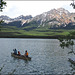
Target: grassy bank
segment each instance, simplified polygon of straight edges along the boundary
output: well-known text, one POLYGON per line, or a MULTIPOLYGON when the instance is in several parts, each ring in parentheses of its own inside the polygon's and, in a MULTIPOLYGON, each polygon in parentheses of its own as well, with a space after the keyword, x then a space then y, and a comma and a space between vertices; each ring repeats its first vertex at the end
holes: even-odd
POLYGON ((36 29, 28 31, 27 31, 21 28, 17 28, 13 26, 14 27, 2 27, 0 33, 0 38, 58 38, 59 37, 68 35, 70 32, 75 31, 75 30, 71 30, 59 29, 42 29, 38 28, 40 29, 36 29))

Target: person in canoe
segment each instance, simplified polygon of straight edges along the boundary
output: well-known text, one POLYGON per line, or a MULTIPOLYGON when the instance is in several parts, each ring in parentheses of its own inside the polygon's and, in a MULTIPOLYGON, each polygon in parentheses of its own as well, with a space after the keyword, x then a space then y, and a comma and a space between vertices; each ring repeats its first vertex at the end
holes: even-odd
POLYGON ((15 49, 13 49, 15 55, 17 55, 17 50, 15 49))
POLYGON ((25 57, 28 57, 28 53, 26 49, 25 53, 25 57))
POLYGON ((19 57, 21 54, 19 50, 18 53, 19 57))

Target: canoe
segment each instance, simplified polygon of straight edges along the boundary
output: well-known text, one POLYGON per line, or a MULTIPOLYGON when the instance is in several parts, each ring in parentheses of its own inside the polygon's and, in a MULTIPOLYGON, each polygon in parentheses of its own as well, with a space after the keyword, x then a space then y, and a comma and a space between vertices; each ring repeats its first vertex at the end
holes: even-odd
POLYGON ((11 53, 11 57, 12 56, 19 59, 27 60, 31 60, 31 57, 26 57, 22 55, 21 56, 17 55, 16 55, 13 53, 11 53))

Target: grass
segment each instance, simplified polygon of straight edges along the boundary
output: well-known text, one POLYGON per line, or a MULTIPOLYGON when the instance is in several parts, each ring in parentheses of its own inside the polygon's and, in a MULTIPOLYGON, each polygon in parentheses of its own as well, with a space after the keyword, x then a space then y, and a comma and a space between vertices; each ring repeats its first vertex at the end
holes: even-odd
POLYGON ((22 28, 18 28, 14 26, 10 27, 12 26, 7 26, 9 27, 2 27, 0 33, 0 37, 24 37, 28 36, 28 37, 32 36, 35 37, 33 36, 40 37, 45 37, 58 36, 64 36, 69 34, 70 32, 75 31, 75 30, 71 30, 59 29, 50 29, 46 28, 48 29, 43 28, 39 28, 27 31, 22 28))

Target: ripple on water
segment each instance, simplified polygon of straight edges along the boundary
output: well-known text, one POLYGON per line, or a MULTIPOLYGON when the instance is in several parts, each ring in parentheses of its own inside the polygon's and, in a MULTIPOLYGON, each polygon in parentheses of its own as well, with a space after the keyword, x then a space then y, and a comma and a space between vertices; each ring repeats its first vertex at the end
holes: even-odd
POLYGON ((67 61, 69 56, 73 56, 72 55, 68 55, 68 49, 65 48, 64 50, 59 47, 59 41, 56 39, 9 39, 5 38, 7 39, 0 39, 0 42, 3 42, 1 43, 0 44, 0 51, 1 49, 0 61, 1 59, 0 64, 0 68, 3 67, 1 71, 0 72, 0 73, 9 74, 34 74, 32 75, 39 74, 44 74, 42 75, 47 74, 65 74, 69 73, 69 74, 71 73, 72 75, 72 72, 75 72, 75 70, 72 70, 72 67, 71 67, 69 62, 67 61), (17 48, 18 51, 19 49, 21 53, 24 54, 24 50, 26 50, 27 49, 29 53, 30 57, 32 57, 31 61, 27 61, 19 59, 18 59, 11 57, 11 53, 13 49, 13 48, 17 48), (8 54, 8 55, 6 54, 7 52, 8 54))

